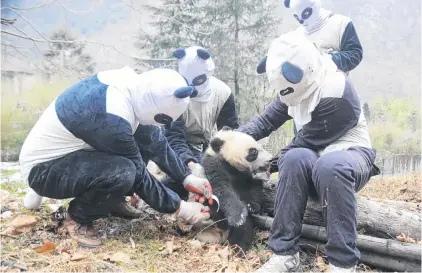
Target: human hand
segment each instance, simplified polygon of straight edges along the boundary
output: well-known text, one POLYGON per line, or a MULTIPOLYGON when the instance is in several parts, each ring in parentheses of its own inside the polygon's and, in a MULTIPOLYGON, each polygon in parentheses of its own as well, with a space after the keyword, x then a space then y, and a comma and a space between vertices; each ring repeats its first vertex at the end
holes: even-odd
POLYGON ((198 163, 197 163, 190 161, 187 166, 192 172, 192 174, 198 177, 202 178, 206 178, 205 171, 203 167, 198 163))
POLYGON ((179 208, 177 212, 176 213, 177 217, 178 217, 186 221, 191 225, 195 225, 204 221, 210 218, 209 207, 204 206, 201 204, 197 202, 186 202, 182 200, 179 208))
POLYGON ((183 182, 183 185, 186 190, 195 194, 196 194, 194 198, 196 202, 197 201, 201 203, 204 203, 207 198, 208 200, 208 204, 211 205, 213 204, 212 194, 213 194, 212 188, 209 182, 206 178, 199 177, 195 175, 191 174, 187 176, 183 182))

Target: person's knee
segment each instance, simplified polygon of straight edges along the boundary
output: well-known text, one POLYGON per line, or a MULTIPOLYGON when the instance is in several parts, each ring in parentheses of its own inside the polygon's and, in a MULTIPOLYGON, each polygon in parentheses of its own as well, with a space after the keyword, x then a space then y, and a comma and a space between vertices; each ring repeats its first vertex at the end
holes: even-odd
POLYGON ((288 151, 283 155, 279 158, 277 163, 280 172, 285 171, 293 171, 299 169, 308 168, 312 168, 313 162, 317 159, 315 152, 309 149, 303 148, 295 148, 288 151))
POLYGON ((351 176, 353 172, 351 165, 350 165, 344 152, 342 151, 337 151, 326 154, 320 157, 316 162, 312 172, 312 180, 320 187, 332 187, 339 186, 343 187, 346 182, 351 182, 351 176))
POLYGON ((133 186, 135 180, 136 174, 136 168, 133 162, 130 160, 126 158, 122 157, 120 157, 114 165, 113 163, 113 168, 112 168, 108 170, 112 173, 111 177, 115 184, 115 187, 118 187, 118 191, 120 191, 124 194, 125 194, 131 190, 133 186))

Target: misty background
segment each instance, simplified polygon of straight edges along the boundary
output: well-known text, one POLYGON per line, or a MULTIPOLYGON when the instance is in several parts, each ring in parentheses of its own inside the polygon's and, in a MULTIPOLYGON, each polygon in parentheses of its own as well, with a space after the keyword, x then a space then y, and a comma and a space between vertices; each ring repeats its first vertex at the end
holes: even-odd
MULTIPOLYGON (((262 111, 272 99, 264 95, 267 85, 265 77, 256 75, 255 66, 266 53, 270 41, 283 33, 294 29, 299 25, 281 0, 265 0, 261 1, 245 0, 161 0, 97 0, 92 1, 74 0, 1 0, 1 89, 2 100, 1 149, 2 161, 16 160, 25 137, 47 105, 60 93, 77 80, 102 70, 118 68, 128 64, 139 72, 158 67, 176 68, 176 62, 171 56, 173 49, 182 46, 200 45, 208 49, 216 63, 216 76, 227 83, 235 94, 240 120, 242 124, 262 111)), ((378 152, 378 163, 385 174, 420 170, 421 106, 421 85, 420 78, 421 42, 420 1, 374 0, 322 0, 323 7, 352 18, 363 47, 363 60, 350 76, 360 96, 370 129, 373 144, 378 152)), ((265 147, 274 154, 291 140, 293 135, 291 121, 265 141, 265 147)))

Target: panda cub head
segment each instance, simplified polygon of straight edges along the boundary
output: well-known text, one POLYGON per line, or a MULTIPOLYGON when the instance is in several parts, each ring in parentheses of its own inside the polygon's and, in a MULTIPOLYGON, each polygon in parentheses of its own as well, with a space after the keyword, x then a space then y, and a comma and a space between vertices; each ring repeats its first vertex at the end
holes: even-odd
POLYGON ((268 152, 255 140, 250 136, 244 133, 236 131, 226 125, 211 139, 209 148, 205 151, 208 156, 218 156, 220 157, 231 166, 238 170, 239 172, 253 176, 258 173, 268 172, 272 155, 268 152))

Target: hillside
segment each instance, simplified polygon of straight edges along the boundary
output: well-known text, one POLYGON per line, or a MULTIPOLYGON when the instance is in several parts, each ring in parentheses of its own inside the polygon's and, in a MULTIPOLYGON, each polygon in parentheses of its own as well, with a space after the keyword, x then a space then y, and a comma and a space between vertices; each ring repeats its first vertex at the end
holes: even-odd
MULTIPOLYGON (((421 94, 420 90, 421 84, 420 78, 421 72, 420 64, 421 56, 421 42, 420 1, 372 0, 357 0, 352 2, 344 0, 322 0, 324 7, 338 13, 350 17, 353 21, 363 47, 364 55, 362 63, 351 73, 351 77, 363 100, 368 101, 380 97, 401 97, 415 98, 415 103, 420 104, 421 94)), ((283 7, 281 13, 284 21, 280 27, 280 33, 294 28, 297 24, 288 9, 283 7)))

